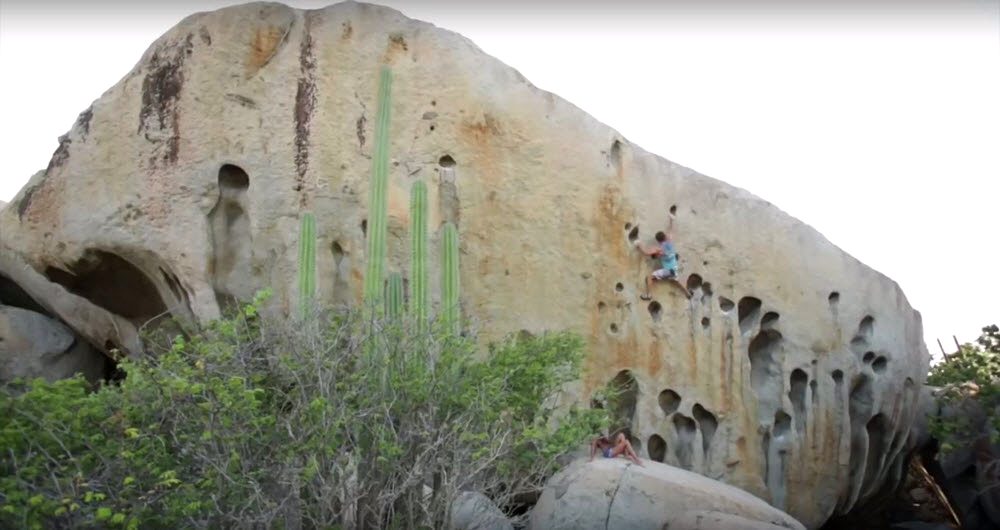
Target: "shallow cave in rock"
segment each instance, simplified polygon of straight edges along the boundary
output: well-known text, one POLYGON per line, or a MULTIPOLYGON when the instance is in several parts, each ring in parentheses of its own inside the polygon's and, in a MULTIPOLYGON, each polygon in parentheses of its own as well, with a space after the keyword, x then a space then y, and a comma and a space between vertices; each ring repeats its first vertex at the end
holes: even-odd
POLYGON ((125 259, 113 253, 101 250, 87 250, 82 258, 65 270, 51 266, 46 268, 45 274, 48 279, 63 286, 69 291, 88 300, 96 305, 125 318, 140 326, 157 317, 164 316, 168 310, 153 282, 137 267, 125 259))

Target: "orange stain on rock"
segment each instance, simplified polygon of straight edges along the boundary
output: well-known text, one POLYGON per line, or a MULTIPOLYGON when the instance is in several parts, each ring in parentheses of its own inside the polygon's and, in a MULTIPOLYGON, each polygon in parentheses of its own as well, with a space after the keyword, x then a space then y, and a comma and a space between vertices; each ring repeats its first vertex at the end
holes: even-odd
POLYGON ((287 28, 271 26, 264 26, 256 29, 251 39, 250 54, 248 58, 246 67, 248 76, 253 75, 267 64, 275 54, 287 31, 287 28))

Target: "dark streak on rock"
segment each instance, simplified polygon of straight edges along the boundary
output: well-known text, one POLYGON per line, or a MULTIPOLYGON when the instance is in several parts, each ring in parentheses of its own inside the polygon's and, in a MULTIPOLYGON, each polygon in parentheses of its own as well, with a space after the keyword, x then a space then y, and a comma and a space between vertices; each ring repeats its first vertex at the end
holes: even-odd
POLYGON ((186 57, 192 52, 192 34, 188 34, 183 42, 166 44, 152 54, 147 72, 143 80, 139 128, 137 132, 142 132, 147 140, 153 143, 165 142, 165 151, 160 157, 158 153, 150 158, 150 165, 155 168, 160 159, 169 164, 175 163, 178 157, 180 133, 179 128, 179 116, 177 105, 184 82, 183 66, 186 57))
POLYGON ((206 45, 211 46, 212 42, 211 36, 208 31, 206 27, 201 27, 199 31, 199 35, 202 41, 206 45))
POLYGON ((81 128, 82 132, 81 136, 86 136, 90 131, 90 123, 92 119, 93 112, 92 105, 78 115, 76 125, 81 128))
POLYGON ((255 101, 248 97, 233 93, 226 93, 224 96, 225 99, 229 100, 248 108, 256 109, 257 105, 255 101))
POLYGON ((22 197, 17 206, 18 216, 19 221, 22 220, 30 205, 33 195, 42 184, 41 182, 37 184, 26 188, 22 197))
POLYGON ((62 165, 69 158, 69 148, 72 142, 72 141, 67 134, 59 137, 59 145, 54 152, 46 169, 46 176, 53 169, 62 165))
POLYGON ((296 152, 295 157, 296 168, 298 176, 296 189, 301 189, 304 176, 308 168, 310 124, 316 101, 315 86, 315 76, 316 60, 313 49, 313 42, 311 34, 311 28, 314 21, 315 12, 308 12, 305 14, 304 33, 300 47, 300 75, 298 82, 294 111, 296 152))
POLYGON ((366 122, 366 117, 363 113, 358 119, 356 123, 357 133, 358 138, 360 147, 363 149, 365 144, 365 137, 364 130, 366 122))
POLYGON ((389 38, 391 46, 395 47, 404 51, 408 51, 408 46, 406 41, 404 37, 401 33, 393 33, 389 38))

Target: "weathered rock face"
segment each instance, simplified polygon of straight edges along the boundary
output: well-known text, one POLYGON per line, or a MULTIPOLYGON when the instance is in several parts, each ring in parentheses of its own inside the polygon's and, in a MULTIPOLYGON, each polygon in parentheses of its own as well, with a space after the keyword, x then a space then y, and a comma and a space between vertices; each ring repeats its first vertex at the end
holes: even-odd
POLYGON ((3 244, 56 284, 136 327, 167 310, 182 319, 204 320, 216 317, 225 301, 271 285, 280 309, 294 308, 298 212, 316 211, 321 298, 347 304, 360 298, 367 196, 378 65, 389 64, 394 72, 388 269, 407 271, 408 187, 419 178, 428 183, 431 227, 452 219, 461 231, 463 313, 478 320, 487 339, 517 330, 574 329, 588 338, 587 374, 565 399, 588 404, 594 391, 613 379, 634 385, 627 412, 644 456, 698 472, 751 491, 815 528, 833 512, 845 512, 889 481, 898 480, 916 395, 928 362, 919 318, 895 283, 844 253, 813 230, 757 197, 646 152, 574 106, 536 87, 462 37, 377 6, 348 3, 305 12, 277 4, 253 4, 190 16, 153 44, 133 70, 82 113, 48 164, 0 214, 3 244), (663 227, 670 206, 676 205, 678 246, 691 300, 670 284, 656 284, 652 303, 639 300, 643 280, 653 267, 631 245, 663 227))
POLYGON ((15 307, 0 305, 0 381, 8 381, 18 378, 32 379, 41 377, 52 380, 70 377, 80 372, 91 382, 97 381, 103 374, 103 355, 92 348, 85 342, 77 339, 72 331, 59 322, 39 313, 15 307))
POLYGON ((752 526, 735 525, 727 528, 771 528, 802 529, 802 525, 791 517, 744 491, 711 479, 684 470, 650 461, 641 467, 633 465, 624 459, 601 459, 591 462, 579 461, 551 477, 531 515, 530 528, 534 530, 560 530, 656 528, 714 528, 708 523, 717 521, 720 517, 705 518, 706 511, 722 514, 721 519, 752 521, 752 526))

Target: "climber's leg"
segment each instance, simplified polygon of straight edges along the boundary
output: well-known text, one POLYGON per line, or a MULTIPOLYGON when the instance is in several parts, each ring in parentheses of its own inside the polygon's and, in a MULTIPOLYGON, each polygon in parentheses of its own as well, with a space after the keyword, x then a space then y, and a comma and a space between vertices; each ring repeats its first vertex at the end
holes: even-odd
POLYGON ((645 279, 645 288, 646 286, 645 294, 639 297, 643 300, 651 300, 651 286, 654 281, 661 280, 667 280, 671 278, 674 273, 670 270, 661 268, 656 270, 649 276, 645 279))
POLYGON ((645 290, 644 294, 640 295, 640 299, 648 301, 651 300, 651 284, 656 280, 655 273, 645 277, 645 290))
POLYGON ((615 441, 616 446, 612 451, 613 456, 623 455, 638 465, 642 465, 630 442, 628 440, 623 433, 619 433, 615 441))

